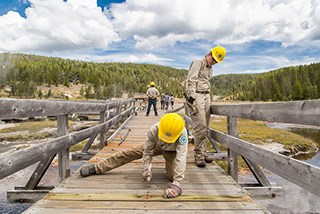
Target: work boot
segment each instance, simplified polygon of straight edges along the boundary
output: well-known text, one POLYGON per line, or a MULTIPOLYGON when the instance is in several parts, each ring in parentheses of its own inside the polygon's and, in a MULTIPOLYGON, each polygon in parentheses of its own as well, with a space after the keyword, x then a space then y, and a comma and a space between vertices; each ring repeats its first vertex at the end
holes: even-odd
POLYGON ((213 160, 213 156, 211 156, 205 155, 205 158, 204 159, 206 163, 212 163, 214 159, 213 160))
POLYGON ((206 166, 206 161, 205 163, 204 158, 202 158, 196 157, 195 160, 197 167, 198 167, 202 168, 206 166))
POLYGON ((86 176, 94 175, 96 174, 95 165, 93 164, 85 164, 85 165, 81 167, 80 171, 80 175, 83 177, 88 177, 86 176))

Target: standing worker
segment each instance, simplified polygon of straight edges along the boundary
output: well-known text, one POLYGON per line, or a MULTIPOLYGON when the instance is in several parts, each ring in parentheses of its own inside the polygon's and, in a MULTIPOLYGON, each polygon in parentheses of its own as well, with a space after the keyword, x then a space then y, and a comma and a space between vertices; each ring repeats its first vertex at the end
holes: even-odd
POLYGON ((182 194, 181 183, 183 179, 186 168, 186 160, 188 145, 187 131, 184 125, 184 121, 182 117, 175 113, 170 113, 163 116, 160 120, 160 122, 153 125, 148 132, 146 141, 144 145, 142 144, 116 153, 105 160, 94 164, 90 164, 83 166, 80 170, 80 175, 83 177, 96 174, 100 174, 121 166, 132 161, 143 158, 143 167, 142 176, 145 181, 151 181, 152 177, 151 169, 153 156, 162 155, 165 159, 165 167, 167 176, 172 183, 169 186, 165 191, 163 195, 164 198, 174 198, 182 194))
POLYGON ((187 94, 186 99, 187 99, 190 115, 191 118, 194 124, 194 131, 195 143, 194 154, 197 167, 205 167, 206 165, 205 159, 206 153, 205 139, 207 137, 210 120, 210 80, 213 74, 212 67, 214 64, 219 63, 223 60, 226 55, 226 51, 224 47, 220 46, 216 46, 201 60, 195 60, 191 63, 186 84, 187 94))
POLYGON ((160 93, 159 92, 155 87, 155 82, 150 82, 150 86, 147 91, 146 94, 148 97, 148 104, 146 116, 149 116, 151 105, 153 106, 154 110, 155 116, 158 116, 157 107, 156 109, 157 97, 158 97, 160 93))
POLYGON ((170 99, 172 110, 174 107, 175 98, 173 94, 172 93, 170 99))

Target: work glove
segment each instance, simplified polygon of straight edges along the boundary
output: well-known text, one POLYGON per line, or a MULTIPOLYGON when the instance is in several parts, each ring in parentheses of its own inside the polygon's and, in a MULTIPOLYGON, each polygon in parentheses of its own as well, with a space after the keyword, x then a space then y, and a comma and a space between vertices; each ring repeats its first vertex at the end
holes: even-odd
POLYGON ((191 104, 192 106, 195 100, 193 97, 189 96, 187 102, 191 104))
POLYGON ((182 189, 178 186, 174 184, 170 184, 169 188, 165 190, 165 191, 163 195, 162 194, 163 198, 175 198, 182 194, 182 189))
POLYGON ((142 175, 144 181, 151 181, 152 175, 151 169, 152 167, 152 163, 146 163, 143 168, 142 175))

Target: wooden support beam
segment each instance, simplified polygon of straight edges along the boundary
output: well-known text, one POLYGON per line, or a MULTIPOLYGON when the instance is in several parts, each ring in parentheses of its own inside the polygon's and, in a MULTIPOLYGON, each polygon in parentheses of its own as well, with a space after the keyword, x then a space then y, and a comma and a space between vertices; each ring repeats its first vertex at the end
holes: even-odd
POLYGON ((51 155, 53 156, 50 156, 41 161, 40 162, 30 178, 25 187, 25 189, 30 190, 32 190, 36 188, 41 180, 45 174, 55 156, 56 155, 51 155))
POLYGON ((87 152, 85 153, 77 152, 73 154, 72 155, 72 160, 88 160, 92 158, 93 156, 97 154, 98 153, 92 152, 87 152))
POLYGON ((88 151, 90 148, 92 144, 96 138, 99 133, 100 132, 97 132, 93 134, 88 140, 81 152, 84 153, 88 152, 88 151))
POLYGON ((271 185, 267 178, 263 172, 257 164, 247 158, 243 156, 242 156, 244 160, 248 166, 250 170, 253 174, 256 179, 260 185, 266 187, 271 186, 271 185))
MULTIPOLYGON (((228 154, 228 174, 232 176, 234 179, 234 180, 238 182, 238 154, 234 151, 232 149, 228 148, 227 150, 228 154)), ((227 133, 232 136, 237 137, 237 119, 233 117, 227 117, 227 133)))
MULTIPOLYGON (((70 172, 69 153, 69 147, 65 144, 64 148, 58 153, 58 158, 59 178, 61 182, 63 180, 70 176, 70 172)), ((57 128, 58 136, 64 136, 68 134, 68 115, 66 114, 64 115, 59 115, 57 118, 57 124, 58 130, 57 128)))
POLYGON ((253 197, 256 199, 265 199, 279 197, 283 197, 283 193, 284 191, 283 187, 277 186, 259 187, 240 185, 246 190, 250 193, 251 197, 253 197))
POLYGON ((48 194, 51 189, 46 190, 42 189, 40 190, 13 190, 7 191, 7 201, 11 203, 16 202, 23 203, 21 202, 28 203, 33 203, 43 198, 44 196, 48 194))
MULTIPOLYGON (((100 149, 102 149, 105 145, 105 130, 102 129, 100 133, 100 149)), ((105 120, 106 111, 101 111, 100 114, 100 122, 98 123, 102 124, 106 121, 105 120)))

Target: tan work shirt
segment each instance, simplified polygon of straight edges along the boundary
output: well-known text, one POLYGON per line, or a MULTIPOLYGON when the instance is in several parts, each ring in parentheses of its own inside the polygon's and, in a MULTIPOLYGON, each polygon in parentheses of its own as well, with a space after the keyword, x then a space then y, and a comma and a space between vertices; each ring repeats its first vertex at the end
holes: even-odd
POLYGON ((158 95, 159 96, 160 95, 159 91, 154 87, 150 87, 150 89, 149 87, 146 93, 148 97, 152 99, 156 99, 158 95))
POLYGON ((210 80, 212 77, 213 72, 212 69, 207 67, 207 63, 205 59, 205 58, 201 60, 195 60, 191 63, 187 79, 186 87, 188 95, 194 98, 195 99, 196 98, 195 93, 198 92, 209 92, 211 87, 210 80))
POLYGON ((146 163, 151 163, 154 155, 154 151, 156 148, 160 149, 164 151, 174 151, 176 152, 176 156, 173 162, 174 163, 174 167, 173 184, 180 186, 180 184, 184 177, 184 175, 186 168, 186 159, 188 147, 188 140, 187 131, 184 127, 184 129, 182 133, 175 143, 167 143, 159 139, 158 134, 158 128, 159 122, 151 127, 148 133, 148 136, 144 146, 143 158, 143 162, 146 163))

